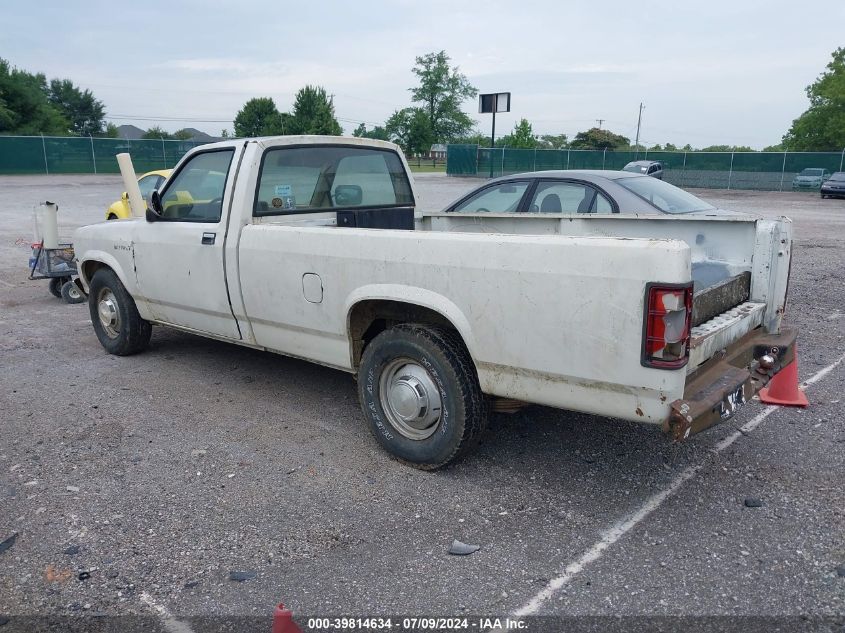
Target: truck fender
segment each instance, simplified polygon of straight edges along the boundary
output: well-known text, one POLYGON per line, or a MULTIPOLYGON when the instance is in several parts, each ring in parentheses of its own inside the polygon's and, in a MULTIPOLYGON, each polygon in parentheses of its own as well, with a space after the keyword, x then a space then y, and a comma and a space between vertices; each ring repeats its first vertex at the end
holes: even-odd
POLYGON ((113 270, 130 295, 134 295, 136 288, 134 283, 128 279, 120 264, 112 255, 104 251, 95 250, 86 252, 84 258, 80 260, 78 268, 79 276, 85 287, 86 291, 89 290, 90 282, 89 271, 95 271, 99 266, 94 267, 92 264, 99 264, 107 266, 113 270))
POLYGON ((425 308, 437 313, 449 322, 460 335, 472 358, 475 359, 476 344, 469 321, 459 307, 447 298, 435 292, 422 288, 397 284, 370 284, 357 289, 348 296, 344 306, 346 314, 346 326, 350 347, 350 354, 354 356, 352 334, 351 319, 355 306, 364 301, 379 300, 391 301, 425 308))

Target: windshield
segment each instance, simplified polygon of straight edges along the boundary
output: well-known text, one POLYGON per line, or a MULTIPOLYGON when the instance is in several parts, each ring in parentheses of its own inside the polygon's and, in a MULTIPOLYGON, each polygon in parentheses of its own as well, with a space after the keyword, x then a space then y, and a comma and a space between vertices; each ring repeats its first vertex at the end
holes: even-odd
POLYGON ((647 169, 646 165, 642 165, 634 163, 628 163, 623 169, 623 171, 637 173, 645 173, 647 169))
POLYGON ((660 211, 667 213, 678 214, 699 211, 711 210, 715 208, 711 205, 679 188, 661 180, 649 177, 618 178, 615 182, 644 199, 660 211))
POLYGON ((845 172, 835 172, 830 178, 830 180, 839 181, 845 181, 845 172))
POLYGON ((812 168, 807 168, 802 171, 800 175, 805 176, 814 176, 814 177, 822 175, 823 171, 822 169, 812 168))

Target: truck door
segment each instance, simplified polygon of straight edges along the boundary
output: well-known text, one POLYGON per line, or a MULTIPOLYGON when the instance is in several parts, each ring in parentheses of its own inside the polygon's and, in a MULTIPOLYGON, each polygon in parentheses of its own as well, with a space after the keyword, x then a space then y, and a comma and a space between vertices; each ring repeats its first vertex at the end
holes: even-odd
POLYGON ((230 305, 224 267, 224 245, 228 216, 227 212, 236 169, 235 148, 222 148, 197 152, 171 177, 160 194, 163 212, 160 220, 153 222, 138 222, 134 237, 134 250, 136 275, 141 297, 157 321, 189 328, 231 339, 240 339, 241 335, 230 305))

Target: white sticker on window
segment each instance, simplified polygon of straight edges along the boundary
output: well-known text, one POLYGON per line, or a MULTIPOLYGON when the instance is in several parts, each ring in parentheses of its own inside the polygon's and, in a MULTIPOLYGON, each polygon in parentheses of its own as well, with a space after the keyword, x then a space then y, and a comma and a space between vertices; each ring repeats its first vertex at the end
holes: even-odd
POLYGON ((275 185, 274 192, 275 196, 282 197, 288 197, 292 195, 292 189, 291 185, 275 185))

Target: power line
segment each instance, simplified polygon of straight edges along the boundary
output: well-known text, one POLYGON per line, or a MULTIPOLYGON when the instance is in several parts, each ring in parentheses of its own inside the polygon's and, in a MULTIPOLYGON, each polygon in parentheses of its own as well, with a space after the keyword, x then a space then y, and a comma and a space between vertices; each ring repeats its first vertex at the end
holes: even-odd
MULTIPOLYGON (((174 93, 172 92, 215 94, 223 94, 243 96, 255 95, 257 91, 251 89, 245 90, 200 89, 171 87, 164 88, 110 84, 94 84, 86 83, 85 86, 92 88, 102 88, 137 91, 159 92, 174 93)), ((385 101, 341 93, 334 93, 334 96, 365 102, 374 103, 387 106, 396 109, 401 109, 408 106, 398 106, 385 101)), ((262 93, 273 96, 295 97, 296 93, 271 90, 267 90, 262 93)))
POLYGON ((185 117, 161 117, 145 116, 123 115, 107 115, 103 118, 114 120, 134 120, 158 122, 196 122, 219 123, 232 123, 234 119, 205 119, 185 117))
MULTIPOLYGON (((105 115, 105 118, 111 120, 131 120, 155 122, 186 122, 209 123, 233 123, 234 118, 206 118, 184 117, 141 115, 116 114, 114 115, 105 115)), ((363 123, 366 125, 374 126, 383 125, 379 123, 352 118, 336 116, 335 118, 339 121, 358 124, 363 123)))

